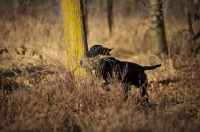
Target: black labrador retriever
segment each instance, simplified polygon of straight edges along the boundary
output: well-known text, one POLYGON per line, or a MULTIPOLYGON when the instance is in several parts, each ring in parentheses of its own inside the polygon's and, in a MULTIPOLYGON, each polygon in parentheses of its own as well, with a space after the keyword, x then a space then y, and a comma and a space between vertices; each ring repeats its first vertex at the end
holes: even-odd
MULTIPOLYGON (((133 85, 136 87, 141 89, 141 96, 144 97, 148 94, 146 90, 148 81, 147 76, 145 73, 146 70, 152 70, 157 68, 161 66, 161 64, 156 65, 152 66, 141 66, 135 63, 131 62, 121 61, 116 59, 109 54, 109 52, 113 49, 109 49, 100 45, 93 45, 95 46, 91 47, 89 51, 81 58, 79 62, 80 66, 84 68, 88 68, 92 70, 95 70, 95 72, 98 77, 102 77, 105 81, 102 86, 103 87, 104 87, 111 83, 109 81, 109 77, 114 78, 115 78, 123 84, 124 88, 124 100, 125 102, 128 98, 128 89, 129 91, 131 85, 133 85)), ((146 102, 147 101, 149 99, 145 98, 146 102)))

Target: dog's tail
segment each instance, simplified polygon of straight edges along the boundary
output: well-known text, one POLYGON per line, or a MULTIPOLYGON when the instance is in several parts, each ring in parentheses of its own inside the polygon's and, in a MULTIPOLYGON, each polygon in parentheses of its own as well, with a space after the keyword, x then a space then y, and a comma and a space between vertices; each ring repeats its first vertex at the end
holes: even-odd
POLYGON ((159 65, 149 66, 143 66, 144 70, 152 70, 157 68, 161 66, 161 64, 157 64, 159 65))

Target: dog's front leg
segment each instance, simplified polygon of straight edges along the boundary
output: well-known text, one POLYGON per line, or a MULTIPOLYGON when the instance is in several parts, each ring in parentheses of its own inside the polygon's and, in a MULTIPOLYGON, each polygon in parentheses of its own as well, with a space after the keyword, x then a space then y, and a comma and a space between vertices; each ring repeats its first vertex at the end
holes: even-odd
POLYGON ((107 90, 105 91, 110 91, 110 88, 107 86, 110 84, 106 79, 105 81, 102 85, 102 89, 107 90))

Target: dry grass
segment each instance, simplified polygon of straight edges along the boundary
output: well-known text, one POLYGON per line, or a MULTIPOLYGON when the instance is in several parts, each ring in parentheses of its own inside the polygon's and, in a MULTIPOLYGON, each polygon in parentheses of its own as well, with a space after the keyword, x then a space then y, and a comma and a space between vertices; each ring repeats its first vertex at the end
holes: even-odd
POLYGON ((150 83, 148 90, 150 103, 150 106, 145 106, 140 104, 140 97, 138 89, 134 88, 129 92, 129 97, 126 103, 122 101, 123 93, 120 84, 115 81, 109 86, 111 91, 106 91, 101 88, 102 80, 92 76, 74 79, 73 73, 69 72, 64 66, 67 62, 65 58, 65 47, 63 35, 62 22, 60 17, 50 13, 45 15, 41 13, 33 17, 26 15, 21 15, 17 18, 8 17, 0 20, 0 27, 1 33, 0 37, 1 49, 7 49, 0 56, 0 131, 92 131, 154 131, 198 131, 200 128, 200 105, 199 101, 200 97, 200 82, 199 84, 200 73, 199 69, 200 65, 198 54, 195 59, 190 49, 192 46, 188 44, 187 33, 180 35, 179 31, 183 31, 187 26, 184 22, 176 21, 172 16, 170 20, 165 21, 168 43, 170 50, 170 57, 164 61, 162 61, 151 54, 151 38, 149 30, 150 23, 148 19, 138 17, 134 19, 127 17, 122 17, 119 13, 115 21, 113 34, 110 36, 108 31, 106 19, 97 15, 90 15, 88 24, 90 32, 88 38, 89 47, 98 43, 110 48, 113 47, 112 55, 119 59, 126 60, 138 63, 142 65, 149 65, 158 63, 162 63, 162 67, 152 71, 147 71, 148 78, 150 83), (45 18, 55 18, 54 21, 45 18), (183 38, 180 43, 181 36, 183 38))
POLYGON ((199 101, 200 96, 199 85, 199 68, 196 66, 176 70, 177 77, 173 80, 162 80, 158 74, 165 71, 160 70, 152 71, 151 75, 156 81, 151 83, 151 85, 148 90, 150 102, 150 106, 146 106, 140 105, 140 96, 138 90, 133 88, 129 94, 129 98, 127 102, 123 102, 123 92, 119 83, 115 82, 110 86, 110 91, 104 91, 101 87, 102 81, 97 78, 88 77, 84 79, 75 80, 72 74, 65 69, 54 68, 53 74, 48 74, 48 70, 43 70, 47 74, 42 82, 29 81, 29 83, 25 83, 25 79, 29 79, 31 78, 30 76, 26 77, 25 75, 16 77, 19 79, 15 82, 7 77, 7 78, 1 80, 0 107, 0 120, 2 121, 0 124, 1 131, 156 131, 195 131, 199 130, 199 111, 200 105, 199 101), (9 89, 13 87, 13 91, 9 89), (13 85, 16 82, 17 86, 13 85))

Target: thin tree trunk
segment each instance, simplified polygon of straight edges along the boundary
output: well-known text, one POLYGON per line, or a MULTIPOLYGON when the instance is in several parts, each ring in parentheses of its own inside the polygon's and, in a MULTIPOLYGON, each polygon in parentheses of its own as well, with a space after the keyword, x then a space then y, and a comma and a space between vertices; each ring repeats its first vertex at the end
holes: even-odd
POLYGON ((162 54, 168 54, 167 42, 166 40, 164 24, 162 8, 162 4, 157 4, 161 1, 159 0, 150 0, 150 4, 155 6, 152 8, 151 17, 152 27, 153 29, 152 34, 153 52, 156 56, 161 57, 162 54), (154 5, 155 4, 157 5, 154 5))
POLYGON ((134 17, 135 17, 136 13, 136 2, 138 1, 134 0, 130 0, 131 16, 134 17))
POLYGON ((81 56, 86 52, 88 48, 87 45, 87 41, 84 23, 83 12, 83 8, 82 1, 80 0, 62 0, 62 11, 63 17, 64 31, 66 43, 67 54, 67 58, 68 66, 69 70, 75 73, 75 75, 79 76, 83 76, 87 73, 86 72, 83 67, 81 69, 78 63, 78 62, 81 56))
POLYGON ((109 28, 110 34, 112 34, 113 20, 113 0, 107 0, 107 3, 108 15, 107 14, 109 28))
POLYGON ((86 31, 86 35, 90 34, 89 33, 88 26, 88 21, 87 8, 87 0, 82 0, 83 5, 84 19, 85 27, 86 31))

